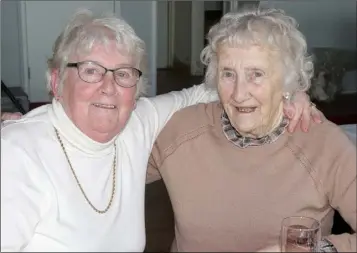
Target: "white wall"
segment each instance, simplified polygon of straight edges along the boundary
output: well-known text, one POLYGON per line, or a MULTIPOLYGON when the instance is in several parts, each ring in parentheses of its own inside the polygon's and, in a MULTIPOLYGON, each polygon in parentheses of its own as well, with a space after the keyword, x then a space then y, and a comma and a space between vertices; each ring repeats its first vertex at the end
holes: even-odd
MULTIPOLYGON (((13 86, 24 85, 22 81, 23 66, 21 64, 23 61, 21 51, 23 47, 20 36, 21 27, 19 22, 20 12, 20 1, 3 1, 1 4, 1 25, 2 31, 1 42, 1 63, 2 77, 6 84, 13 86)), ((156 38, 156 25, 152 27, 156 21, 156 1, 120 1, 118 7, 122 9, 122 16, 132 25, 139 35, 146 42, 149 54, 150 74, 150 80, 153 85, 149 91, 149 95, 156 95, 156 38)), ((45 72, 40 70, 41 80, 36 87, 29 87, 29 94, 32 102, 39 102, 47 100, 47 92, 44 83, 45 72)), ((38 71, 36 69, 31 69, 31 80, 38 71)), ((81 6, 86 6, 86 2, 82 2, 81 6)), ((46 57, 43 57, 43 64, 45 64, 46 57)), ((62 4, 65 5, 65 0, 62 4)), ((52 25, 47 28, 50 29, 52 25)))
POLYGON ((355 49, 356 47, 356 0, 315 0, 313 1, 261 1, 261 6, 266 6, 278 8, 285 10, 287 14, 293 16, 299 24, 300 29, 306 37, 309 48, 314 47, 329 47, 355 49))
POLYGON ((19 20, 20 2, 18 1, 3 1, 0 3, 1 7, 1 78, 7 86, 11 87, 14 86, 22 86, 22 74, 21 55, 20 32, 19 28, 20 24, 19 20))
POLYGON ((120 11, 121 15, 135 30, 138 35, 145 41, 147 49, 148 54, 149 72, 150 83, 149 96, 156 95, 156 82, 157 50, 157 1, 120 1, 120 11))

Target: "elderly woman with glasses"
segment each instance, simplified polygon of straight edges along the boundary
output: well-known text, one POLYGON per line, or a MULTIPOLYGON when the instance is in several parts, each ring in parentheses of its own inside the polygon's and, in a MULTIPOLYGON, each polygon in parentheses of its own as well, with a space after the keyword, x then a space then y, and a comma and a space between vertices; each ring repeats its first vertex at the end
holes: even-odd
POLYGON ((308 55, 306 42, 294 19, 277 10, 258 10, 239 13, 228 13, 209 30, 207 47, 202 52, 203 63, 207 64, 206 83, 217 88, 221 101, 195 105, 184 109, 174 115, 162 131, 155 142, 150 160, 148 182, 162 178, 168 190, 175 217, 175 240, 172 247, 172 251, 185 252, 211 251, 220 252, 252 252, 266 248, 269 253, 280 248, 270 245, 278 245, 281 222, 286 216, 306 216, 314 218, 321 223, 323 239, 319 243, 319 251, 356 252, 356 234, 331 235, 331 230, 335 209, 339 212, 352 229, 356 231, 356 147, 339 127, 327 120, 321 124, 313 124, 308 133, 286 131, 289 120, 283 113, 283 103, 297 92, 308 90, 313 71, 313 63, 308 55))
MULTIPOLYGON (((52 103, 33 110, 19 120, 3 122, 1 134, 1 251, 95 251, 99 252, 112 251, 143 251, 145 246, 144 195, 147 164, 151 149, 156 137, 173 113, 182 108, 200 102, 207 102, 217 99, 217 92, 205 88, 204 84, 181 91, 152 98, 140 98, 144 93, 147 83, 145 63, 145 44, 127 23, 120 19, 110 16, 96 18, 87 10, 75 15, 58 38, 53 49, 53 55, 48 62, 47 78, 49 87, 54 97, 52 103)), ((299 102, 294 103, 296 121, 303 113, 305 126, 310 120, 310 113, 318 114, 317 110, 309 108, 305 93, 301 93, 299 102)))

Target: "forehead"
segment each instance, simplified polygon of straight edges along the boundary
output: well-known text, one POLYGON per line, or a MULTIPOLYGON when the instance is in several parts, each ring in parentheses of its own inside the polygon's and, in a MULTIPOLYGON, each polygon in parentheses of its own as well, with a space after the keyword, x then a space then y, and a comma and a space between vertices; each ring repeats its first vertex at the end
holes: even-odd
POLYGON ((223 45, 219 47, 217 54, 218 56, 218 61, 220 66, 224 65, 230 67, 235 67, 239 66, 246 67, 251 66, 265 68, 272 67, 277 61, 277 54, 268 48, 254 45, 248 46, 233 46, 223 45))
POLYGON ((87 52, 83 52, 76 55, 76 61, 94 61, 99 63, 106 67, 110 68, 114 68, 120 66, 135 66, 135 58, 126 51, 123 46, 118 46, 114 41, 107 44, 97 43, 92 46, 87 52))

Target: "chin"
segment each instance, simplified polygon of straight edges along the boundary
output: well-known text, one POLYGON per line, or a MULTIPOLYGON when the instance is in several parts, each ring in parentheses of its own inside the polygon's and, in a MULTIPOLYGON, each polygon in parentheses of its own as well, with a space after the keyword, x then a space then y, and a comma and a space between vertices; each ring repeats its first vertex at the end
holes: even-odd
POLYGON ((253 137, 253 138, 256 136, 252 135, 251 131, 253 130, 249 129, 241 129, 237 131, 239 132, 238 133, 243 136, 249 137, 253 137))
POLYGON ((236 129, 236 131, 239 133, 244 136, 248 136, 252 137, 252 134, 250 134, 254 131, 255 127, 253 125, 247 124, 237 124, 232 126, 236 129))
POLYGON ((117 134, 119 133, 121 128, 118 127, 118 125, 114 125, 110 124, 111 125, 102 124, 100 125, 94 125, 93 124, 92 129, 102 134, 113 134, 111 133, 117 134))

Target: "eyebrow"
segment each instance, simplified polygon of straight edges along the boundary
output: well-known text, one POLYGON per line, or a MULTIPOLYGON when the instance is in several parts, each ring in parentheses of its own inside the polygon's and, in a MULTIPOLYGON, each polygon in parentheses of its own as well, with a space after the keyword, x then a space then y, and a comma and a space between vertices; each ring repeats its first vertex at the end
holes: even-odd
POLYGON ((247 67, 248 70, 259 71, 265 72, 266 71, 262 68, 256 67, 247 67))
MULTIPOLYGON (((251 71, 261 71, 265 73, 267 71, 263 68, 257 67, 251 67, 247 66, 249 67, 244 68, 251 71)), ((233 68, 228 67, 224 67, 220 70, 223 71, 231 71, 235 72, 235 69, 233 68)))
POLYGON ((234 72, 236 71, 232 68, 227 67, 223 67, 222 70, 225 71, 234 71, 234 72))
MULTIPOLYGON (((136 66, 126 63, 122 64, 117 64, 114 69, 123 68, 130 67, 134 67, 136 66)), ((103 64, 97 61, 93 60, 85 60, 80 62, 87 62, 92 63, 105 67, 103 64)))

